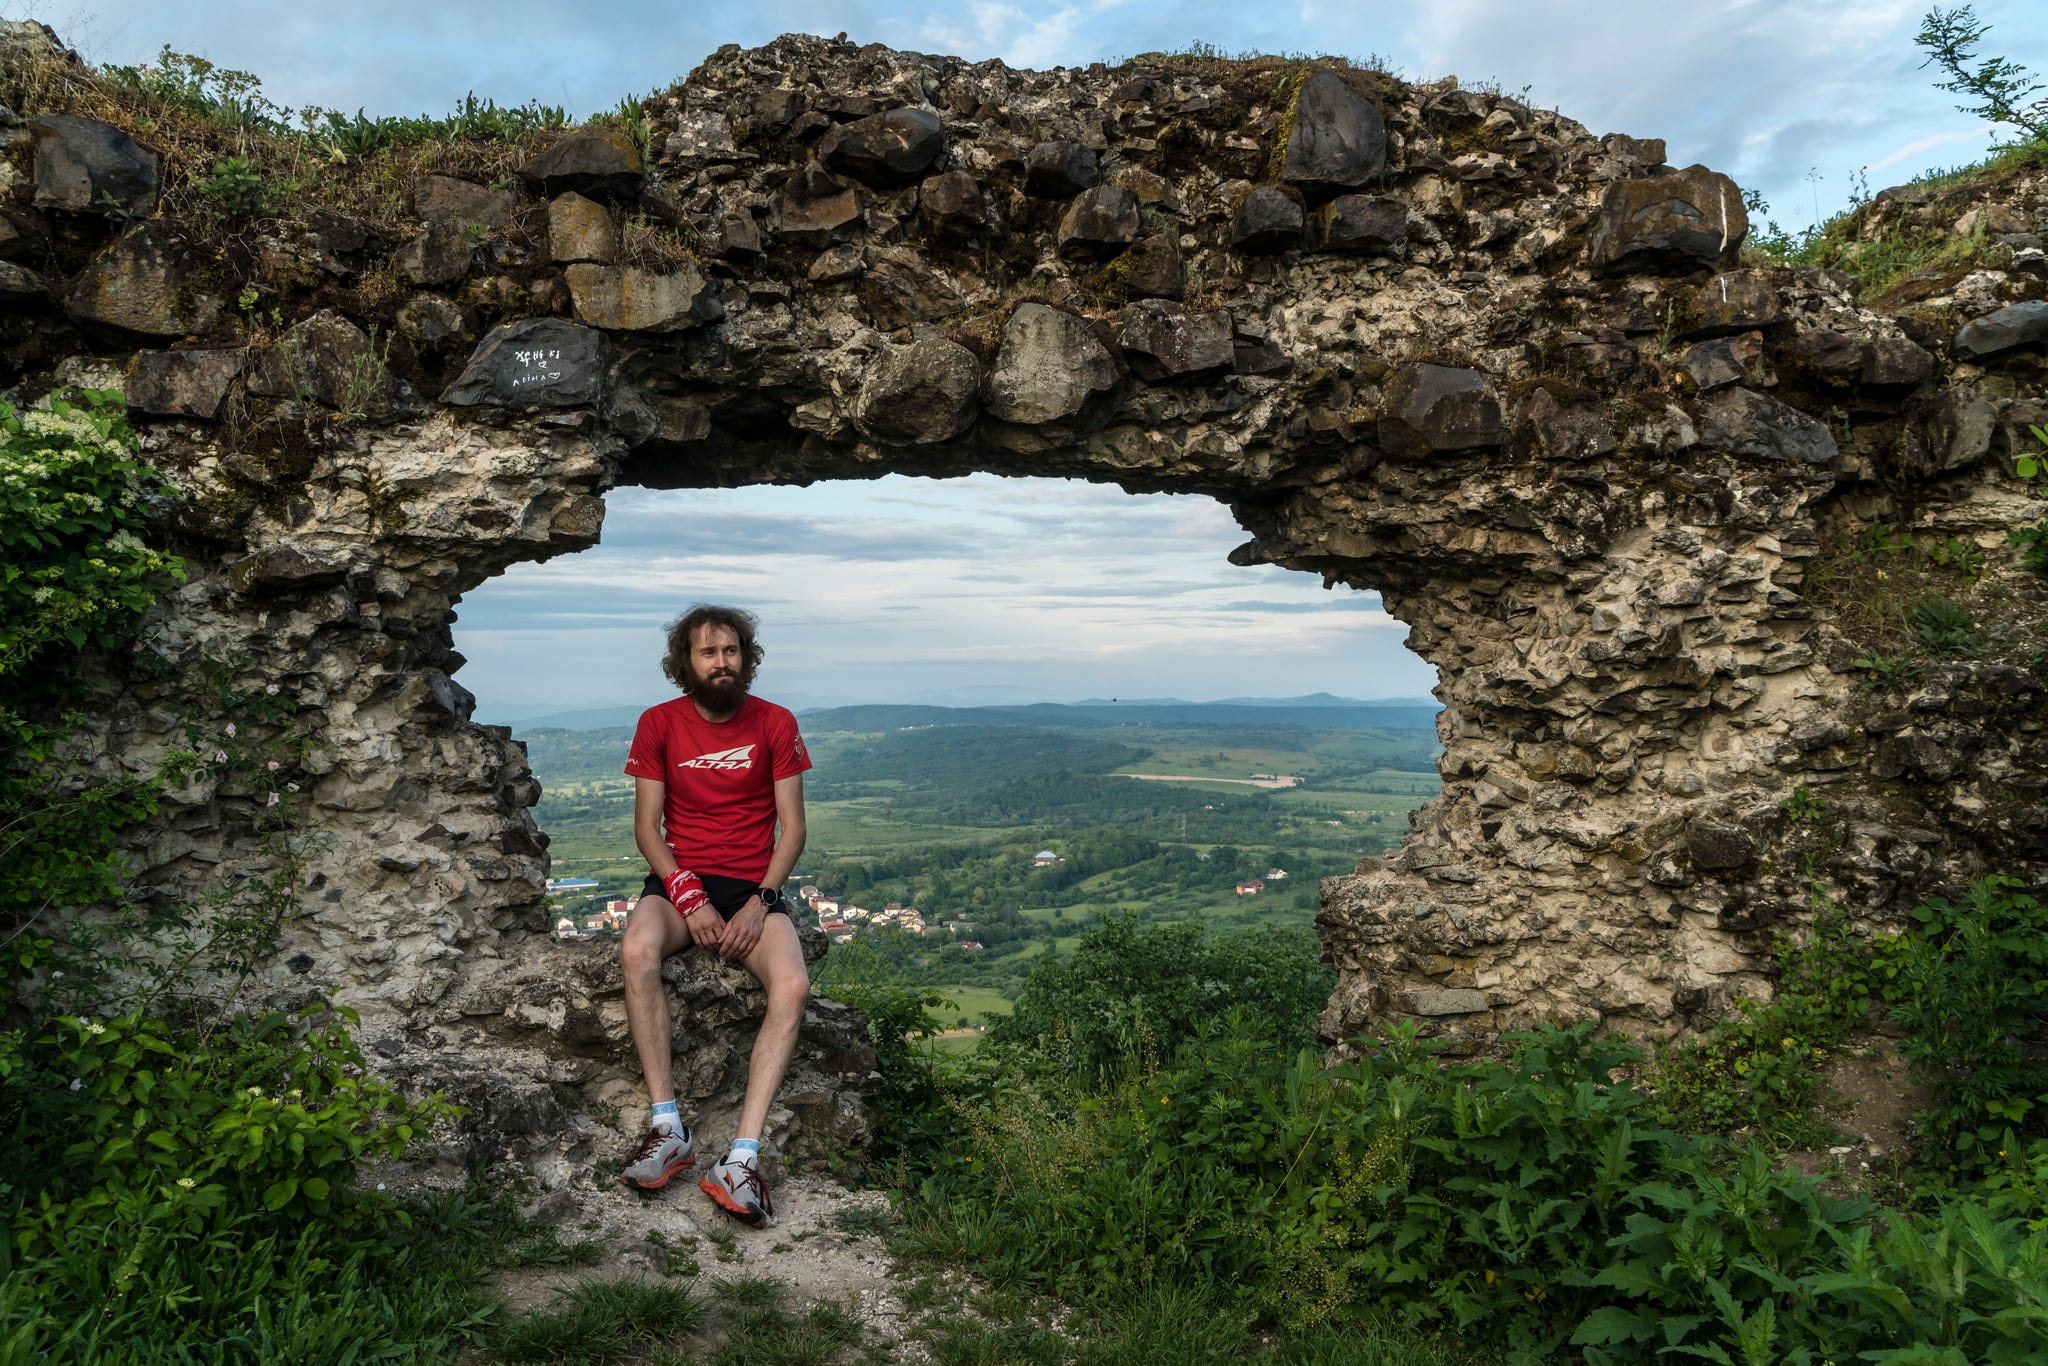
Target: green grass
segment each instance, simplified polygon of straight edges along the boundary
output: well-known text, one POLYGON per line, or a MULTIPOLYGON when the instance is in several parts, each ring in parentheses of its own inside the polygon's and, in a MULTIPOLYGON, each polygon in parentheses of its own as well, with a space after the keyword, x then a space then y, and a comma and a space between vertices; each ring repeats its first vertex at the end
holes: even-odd
POLYGON ((948 1004, 934 1011, 935 1016, 951 1028, 951 1021, 963 1017, 978 1023, 982 1016, 1006 1015, 1014 1008, 1011 999, 999 992, 986 987, 964 986, 943 987, 935 988, 947 998, 948 1004))

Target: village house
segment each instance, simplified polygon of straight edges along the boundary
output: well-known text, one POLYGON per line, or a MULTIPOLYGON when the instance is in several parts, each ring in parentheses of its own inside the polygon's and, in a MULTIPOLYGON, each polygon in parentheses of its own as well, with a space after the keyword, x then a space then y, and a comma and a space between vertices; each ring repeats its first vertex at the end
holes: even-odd
POLYGON ((1034 855, 1034 867, 1047 867, 1055 865, 1063 860, 1051 850, 1043 850, 1034 855))
POLYGON ((1289 875, 1286 870, 1277 867, 1268 869, 1265 874, 1265 879, 1269 881, 1285 880, 1289 875))
POLYGON ((1236 893, 1241 896, 1258 894, 1266 890, 1266 882, 1261 879, 1254 879, 1236 884, 1236 893))

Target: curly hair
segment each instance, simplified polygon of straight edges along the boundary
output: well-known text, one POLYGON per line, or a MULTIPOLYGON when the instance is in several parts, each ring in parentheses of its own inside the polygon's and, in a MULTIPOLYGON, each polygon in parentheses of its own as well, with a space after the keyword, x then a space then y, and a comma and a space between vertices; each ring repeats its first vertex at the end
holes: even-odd
POLYGON ((693 635, 702 627, 718 627, 732 630, 738 638, 741 651, 741 685, 750 689, 757 669, 765 654, 757 639, 758 621, 752 613, 734 607, 710 604, 695 604, 667 628, 667 648, 662 667, 665 674, 679 689, 687 693, 691 687, 690 653, 693 635))

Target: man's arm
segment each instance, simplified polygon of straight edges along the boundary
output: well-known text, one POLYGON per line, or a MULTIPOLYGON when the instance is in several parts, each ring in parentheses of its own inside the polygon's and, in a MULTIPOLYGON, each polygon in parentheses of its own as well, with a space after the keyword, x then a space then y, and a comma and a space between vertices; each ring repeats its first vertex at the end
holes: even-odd
MULTIPOLYGON (((777 780, 773 786, 778 829, 768 869, 763 880, 764 885, 778 887, 785 881, 801 856, 807 836, 801 772, 777 780)), ((719 946, 721 956, 729 959, 742 958, 757 945, 767 912, 759 898, 755 895, 734 915, 719 946)))

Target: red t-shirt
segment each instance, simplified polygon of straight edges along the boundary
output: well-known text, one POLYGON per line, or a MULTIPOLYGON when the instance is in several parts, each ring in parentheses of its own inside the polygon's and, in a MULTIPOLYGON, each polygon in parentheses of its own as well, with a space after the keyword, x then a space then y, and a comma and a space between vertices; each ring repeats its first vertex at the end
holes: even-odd
POLYGON ((732 717, 722 722, 705 721, 688 697, 680 697, 647 710, 640 718, 624 773, 665 783, 664 826, 668 843, 683 869, 757 881, 766 875, 773 849, 775 820, 774 783, 813 767, 791 712, 784 707, 749 696, 732 717))

